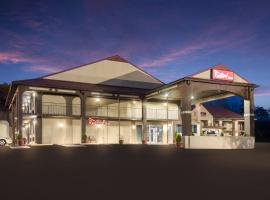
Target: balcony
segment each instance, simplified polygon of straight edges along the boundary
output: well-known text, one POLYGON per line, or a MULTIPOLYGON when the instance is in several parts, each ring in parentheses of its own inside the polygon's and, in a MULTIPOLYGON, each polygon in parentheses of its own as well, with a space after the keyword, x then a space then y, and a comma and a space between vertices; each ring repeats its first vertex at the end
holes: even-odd
MULTIPOLYGON (((100 107, 93 108, 87 108, 86 116, 101 117, 118 118, 118 107, 116 106, 104 106, 100 107)), ((142 108, 124 107, 120 107, 120 118, 125 119, 136 119, 141 120, 142 118, 142 108)), ((167 118, 167 110, 165 109, 147 109, 147 119, 150 120, 166 120, 167 118)), ((168 110, 168 119, 171 120, 178 120, 178 110, 168 110)))
POLYGON ((57 103, 43 102, 42 105, 42 114, 47 115, 64 116, 80 116, 81 114, 81 106, 78 104, 69 105, 62 103, 57 103))
POLYGON ((103 106, 99 107, 88 107, 87 110, 86 114, 87 116, 104 117, 114 118, 118 118, 118 113, 119 113, 118 109, 120 109, 120 118, 125 119, 142 119, 142 108, 125 107, 121 107, 119 108, 116 106, 103 106))
MULTIPOLYGON (((167 110, 165 109, 147 109, 147 119, 150 120, 166 120, 167 118, 167 110)), ((178 120, 178 110, 168 110, 168 119, 171 120, 178 120)))

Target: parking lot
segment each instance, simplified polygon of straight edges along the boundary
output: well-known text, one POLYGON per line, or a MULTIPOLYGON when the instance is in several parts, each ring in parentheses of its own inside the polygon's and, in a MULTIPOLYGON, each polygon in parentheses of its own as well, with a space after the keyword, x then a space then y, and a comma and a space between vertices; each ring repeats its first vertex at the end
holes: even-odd
POLYGON ((44 146, 38 146, 27 149, 11 149, 7 147, 0 147, 0 187, 1 199, 174 199, 270 199, 270 144, 257 144, 256 150, 178 150, 173 146, 123 145, 97 145, 82 147, 44 146))

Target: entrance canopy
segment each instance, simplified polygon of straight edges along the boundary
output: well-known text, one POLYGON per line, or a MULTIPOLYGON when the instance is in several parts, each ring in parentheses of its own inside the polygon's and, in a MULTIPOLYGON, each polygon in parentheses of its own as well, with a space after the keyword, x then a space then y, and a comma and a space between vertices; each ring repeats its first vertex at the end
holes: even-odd
POLYGON ((222 65, 217 65, 195 74, 188 76, 165 85, 150 91, 146 95, 146 100, 157 100, 178 101, 180 106, 182 120, 183 126, 183 134, 188 136, 192 134, 191 117, 192 109, 191 105, 224 98, 232 96, 241 96, 244 100, 244 105, 245 129, 248 135, 254 136, 254 88, 259 87, 255 84, 251 83, 224 65, 220 64, 222 65))
POLYGON ((234 72, 224 65, 220 64, 200 72, 183 78, 162 86, 151 91, 147 93, 146 98, 149 99, 159 99, 180 100, 188 97, 194 102, 199 101, 205 101, 217 99, 224 98, 235 95, 243 97, 245 99, 249 99, 250 95, 249 93, 255 89, 253 88, 259 87, 255 84, 251 83, 234 72))

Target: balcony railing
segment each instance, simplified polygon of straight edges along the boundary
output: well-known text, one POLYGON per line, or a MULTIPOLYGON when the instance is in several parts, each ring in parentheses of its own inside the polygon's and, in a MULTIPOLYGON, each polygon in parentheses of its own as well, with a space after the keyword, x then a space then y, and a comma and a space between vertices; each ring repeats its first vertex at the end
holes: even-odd
POLYGON ((81 115, 81 106, 77 104, 68 105, 64 103, 53 103, 43 102, 42 105, 42 114, 53 115, 62 116, 73 115, 77 116, 81 115))
MULTIPOLYGON (((104 117, 107 117, 118 118, 118 107, 116 106, 100 106, 102 107, 91 108, 87 108, 86 116, 104 117)), ((120 118, 135 119, 142 119, 142 108, 124 107, 120 107, 120 118)), ((147 119, 154 120, 166 120, 167 118, 167 110, 165 109, 147 109, 147 119)), ((168 110, 168 119, 173 120, 177 120, 178 118, 178 110, 168 110)))
MULTIPOLYGON (((136 119, 141 120, 142 118, 142 108, 126 107, 122 107, 118 108, 117 106, 102 106, 100 107, 87 107, 86 112, 86 116, 101 117, 119 118, 118 117, 118 109, 120 109, 120 118, 125 119, 136 119)), ((63 116, 71 115, 76 116, 80 116, 81 114, 81 106, 77 104, 68 105, 63 103, 57 103, 43 102, 42 105, 42 114, 50 115, 63 116)), ((150 120, 167 120, 167 116, 169 120, 178 120, 178 110, 168 110, 168 116, 167 115, 167 110, 165 109, 149 109, 148 107, 147 112, 147 119, 150 120)))
POLYGON ((142 108, 125 107, 121 107, 119 108, 116 106, 100 106, 102 107, 97 107, 93 108, 89 107, 87 109, 86 115, 88 116, 105 117, 118 118, 118 113, 119 113, 118 109, 120 109, 120 118, 133 119, 142 119, 142 108))
MULTIPOLYGON (((165 109, 147 109, 147 119, 156 120, 166 120, 167 118, 167 110, 165 109)), ((178 118, 178 110, 168 110, 168 119, 173 120, 177 120, 178 118)))

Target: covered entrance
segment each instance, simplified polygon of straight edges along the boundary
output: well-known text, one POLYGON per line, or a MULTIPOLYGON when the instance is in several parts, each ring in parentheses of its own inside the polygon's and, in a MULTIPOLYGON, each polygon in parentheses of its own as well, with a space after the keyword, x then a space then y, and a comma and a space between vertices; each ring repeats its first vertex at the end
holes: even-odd
MULTIPOLYGON (((235 148, 239 149, 244 148, 251 149, 249 148, 254 148, 255 139, 254 141, 254 89, 258 86, 251 83, 234 72, 224 65, 218 65, 199 73, 188 76, 153 90, 146 95, 145 102, 150 101, 162 101, 168 103, 174 103, 178 105, 179 109, 179 120, 182 125, 182 135, 185 142, 185 148, 210 148, 214 149, 235 148), (203 103, 215 100, 227 98, 226 97, 239 96, 243 98, 244 134, 240 135, 233 133, 229 136, 222 133, 218 136, 205 136, 200 129, 204 119, 194 119, 193 113, 193 109, 203 103), (199 134, 195 134, 192 125, 194 120, 198 121, 199 129, 195 131, 199 134)), ((150 127, 148 132, 146 133, 148 137, 149 143, 157 141, 157 130, 150 127)))

